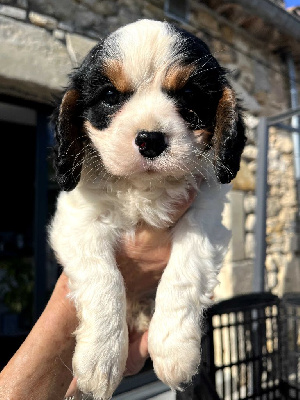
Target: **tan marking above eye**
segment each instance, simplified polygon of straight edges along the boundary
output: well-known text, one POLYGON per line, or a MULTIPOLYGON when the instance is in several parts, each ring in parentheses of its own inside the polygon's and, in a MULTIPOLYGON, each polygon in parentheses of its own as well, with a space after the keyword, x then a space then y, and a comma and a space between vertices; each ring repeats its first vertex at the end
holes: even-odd
POLYGON ((198 130, 194 130, 193 132, 197 143, 198 142, 204 143, 208 145, 210 143, 213 133, 205 129, 200 129, 198 130))
POLYGON ((175 65, 170 67, 166 73, 166 75, 162 85, 165 90, 170 91, 175 91, 180 89, 184 87, 184 86, 187 82, 195 68, 195 66, 191 65, 175 65))
POLYGON ((103 72, 105 76, 109 79, 114 86, 119 92, 126 93, 131 92, 133 89, 129 80, 126 76, 122 63, 118 60, 109 59, 104 63, 103 68, 103 72))

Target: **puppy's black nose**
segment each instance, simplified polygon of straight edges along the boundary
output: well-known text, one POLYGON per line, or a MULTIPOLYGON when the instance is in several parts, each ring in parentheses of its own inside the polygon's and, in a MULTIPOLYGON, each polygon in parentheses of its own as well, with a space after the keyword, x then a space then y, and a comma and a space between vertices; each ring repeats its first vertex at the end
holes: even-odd
POLYGON ((136 135, 135 143, 138 147, 140 153, 143 157, 151 159, 160 156, 167 147, 167 143, 166 143, 164 134, 160 132, 141 131, 136 135))

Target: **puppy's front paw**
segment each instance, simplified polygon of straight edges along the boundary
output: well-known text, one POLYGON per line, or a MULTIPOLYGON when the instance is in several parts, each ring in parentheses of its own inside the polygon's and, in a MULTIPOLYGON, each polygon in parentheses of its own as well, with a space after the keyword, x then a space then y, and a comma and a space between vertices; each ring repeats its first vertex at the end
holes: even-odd
POLYGON ((98 348, 98 346, 93 346, 89 343, 84 343, 78 342, 75 351, 73 358, 73 367, 74 375, 76 376, 79 389, 85 394, 91 394, 95 400, 107 400, 111 398, 113 393, 119 384, 123 376, 128 352, 127 344, 127 340, 123 343, 107 343, 105 347, 98 348))
POLYGON ((152 359, 155 371, 159 379, 173 389, 180 390, 182 384, 190 382, 192 378, 196 373, 200 362, 200 329, 195 321, 180 323, 180 318, 173 321, 166 318, 162 324, 162 318, 155 318, 155 314, 150 324, 148 344, 150 355, 152 359))

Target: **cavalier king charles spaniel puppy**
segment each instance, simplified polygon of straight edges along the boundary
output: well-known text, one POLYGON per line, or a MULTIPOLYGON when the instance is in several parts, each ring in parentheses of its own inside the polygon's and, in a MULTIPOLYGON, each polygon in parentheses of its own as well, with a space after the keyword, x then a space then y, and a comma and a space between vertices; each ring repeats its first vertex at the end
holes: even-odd
POLYGON ((58 182, 62 190, 58 198, 57 209, 50 227, 50 241, 58 260, 69 279, 70 292, 78 313, 79 325, 76 331, 76 346, 73 358, 73 370, 81 392, 93 395, 95 399, 109 399, 122 379, 128 354, 128 329, 139 331, 149 330, 148 342, 150 355, 158 378, 175 390, 191 380, 200 362, 201 321, 204 309, 211 304, 211 297, 229 240, 230 234, 222 224, 222 212, 230 182, 237 173, 245 141, 244 125, 236 97, 226 78, 226 73, 218 63, 202 40, 166 22, 141 20, 118 29, 96 45, 70 77, 70 83, 54 116, 56 137, 55 162, 58 182), (127 290, 115 256, 120 241, 125 237, 134 237, 135 230, 142 223, 158 228, 171 227, 172 245, 170 258, 155 292, 137 298, 127 290), (171 217, 179 203, 188 197, 192 187, 197 189, 197 196, 189 210, 174 225, 171 217))

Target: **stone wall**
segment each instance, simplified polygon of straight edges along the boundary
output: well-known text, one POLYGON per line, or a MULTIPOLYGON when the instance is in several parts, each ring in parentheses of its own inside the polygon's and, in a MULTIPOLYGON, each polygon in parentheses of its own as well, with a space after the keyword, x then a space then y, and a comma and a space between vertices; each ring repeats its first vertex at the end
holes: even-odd
MULTIPOLYGON (((160 0, 145 1, 141 0, 101 0, 0 0, 0 27, 1 53, 0 78, 1 92, 13 90, 13 81, 17 81, 19 87, 26 84, 30 86, 29 90, 25 87, 23 96, 28 96, 35 85, 46 89, 44 100, 49 100, 47 88, 55 92, 66 83, 66 77, 69 72, 98 40, 122 25, 143 18, 172 20, 164 11, 164 2, 160 0)), ((243 100, 246 108, 251 112, 269 115, 286 108, 287 104, 284 83, 285 68, 279 57, 265 51, 264 43, 254 40, 243 30, 233 27, 217 14, 196 0, 190 0, 188 23, 173 21, 178 25, 192 32, 207 42, 216 58, 229 69, 233 84, 243 100)), ((38 101, 43 101, 42 97, 35 91, 35 95, 40 97, 38 101)))
MULTIPOLYGON (((66 32, 77 33, 87 37, 98 39, 106 35, 121 25, 134 21, 142 16, 147 14, 147 7, 142 0, 133 1, 123 0, 109 1, 111 0, 59 0, 5 0, 0 2, 11 7, 6 7, 6 14, 35 24, 51 31, 56 30, 66 32)), ((161 5, 162 2, 155 2, 161 5)))
MULTIPOLYGON (((143 18, 172 20, 164 11, 164 2, 160 0, 145 1, 141 0, 101 0, 0 0, 0 59, 0 93, 47 103, 51 101, 53 94, 57 94, 67 82, 67 76, 94 44, 100 38, 124 24, 143 18)), ((178 25, 203 39, 210 47, 212 52, 222 65, 229 69, 229 78, 245 109, 245 117, 248 133, 248 142, 242 159, 241 170, 234 182, 226 218, 233 232, 232 244, 221 278, 222 284, 217 292, 217 297, 227 297, 235 293, 248 292, 252 290, 252 273, 254 253, 255 202, 255 178, 257 153, 256 130, 260 115, 268 116, 273 115, 288 108, 290 104, 286 66, 281 57, 267 50, 264 42, 255 39, 244 30, 235 26, 197 0, 190 0, 188 22, 173 21, 178 25)), ((298 241, 295 232, 295 215, 296 207, 294 185, 292 146, 289 134, 272 130, 270 137, 270 173, 269 177, 270 193, 268 205, 268 222, 267 286, 275 292, 282 293, 286 287, 286 282, 293 282, 290 274, 298 268, 294 244, 298 241)))
MULTIPOLYGON (((293 146, 291 134, 271 127, 269 134, 268 182, 267 219, 266 226, 267 244, 265 288, 280 296, 286 291, 298 291, 300 283, 299 246, 296 191, 294 173, 293 146)), ((238 177, 236 181, 241 180, 241 184, 235 181, 233 186, 237 188, 231 192, 231 200, 227 212, 227 223, 232 231, 232 245, 220 277, 221 284, 217 291, 217 297, 221 298, 240 293, 251 292, 253 281, 253 270, 255 255, 255 237, 256 209, 257 205, 255 193, 255 177, 257 161, 257 154, 256 139, 250 140, 242 157, 242 177, 238 177), (251 173, 246 177, 245 170, 251 173), (248 185, 245 191, 241 189, 248 185)), ((246 119, 249 134, 251 130, 254 138, 259 119, 252 116, 246 119)))
POLYGON ((295 252, 298 252, 297 219, 297 204, 293 162, 293 146, 291 134, 274 128, 270 128, 269 174, 268 185, 269 183, 269 196, 267 206, 267 256, 266 260, 267 276, 267 284, 269 289, 281 295, 284 291, 299 290, 299 267, 297 274, 290 274, 289 271, 293 266, 295 262, 295 252))

